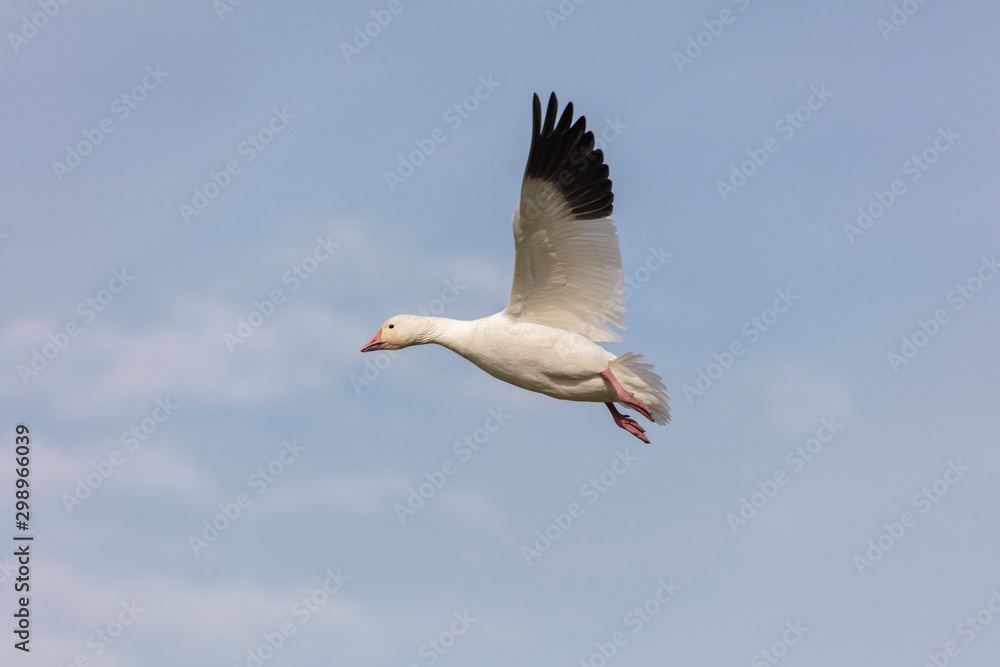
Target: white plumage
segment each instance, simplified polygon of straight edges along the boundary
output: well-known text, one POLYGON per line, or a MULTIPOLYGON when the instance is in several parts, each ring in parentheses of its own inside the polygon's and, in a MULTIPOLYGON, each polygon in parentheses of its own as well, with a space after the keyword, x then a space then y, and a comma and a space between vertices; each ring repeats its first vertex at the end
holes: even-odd
POLYGON ((455 351, 491 375, 516 386, 564 400, 606 403, 618 425, 648 443, 643 427, 629 417, 616 412, 613 403, 628 405, 659 425, 670 421, 669 401, 663 381, 641 355, 630 352, 617 357, 599 345, 596 341, 623 341, 613 327, 625 328, 624 283, 617 231, 611 217, 613 194, 602 152, 594 149, 594 135, 585 129, 585 117, 572 124, 573 106, 570 102, 556 125, 558 105, 553 93, 542 127, 540 99, 534 96, 532 143, 513 226, 516 255, 512 288, 507 308, 495 315, 472 321, 405 315, 389 318, 361 352, 436 343, 455 351))
POLYGON ((512 319, 534 322, 581 334, 595 341, 621 342, 622 338, 609 324, 625 329, 624 283, 618 236, 612 219, 576 220, 563 198, 550 183, 529 177, 522 185, 522 202, 548 201, 548 208, 540 209, 529 204, 522 215, 520 202, 515 210, 513 225, 516 254, 512 291, 505 311, 512 319))

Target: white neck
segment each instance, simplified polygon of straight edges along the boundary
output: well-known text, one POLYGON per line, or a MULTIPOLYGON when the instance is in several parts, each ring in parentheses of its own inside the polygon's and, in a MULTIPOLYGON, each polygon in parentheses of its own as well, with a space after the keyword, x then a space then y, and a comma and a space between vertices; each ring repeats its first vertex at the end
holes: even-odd
POLYGON ((476 322, 436 317, 422 317, 424 328, 416 344, 436 343, 464 357, 474 332, 476 322))

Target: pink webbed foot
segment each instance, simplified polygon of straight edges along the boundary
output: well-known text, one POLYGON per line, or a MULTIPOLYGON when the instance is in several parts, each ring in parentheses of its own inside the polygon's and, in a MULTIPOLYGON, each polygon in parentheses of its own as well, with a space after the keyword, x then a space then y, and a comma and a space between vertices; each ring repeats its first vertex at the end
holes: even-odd
POLYGON ((650 445, 650 441, 646 435, 643 427, 637 422, 628 416, 618 412, 613 403, 605 403, 611 412, 616 425, 625 430, 644 442, 650 445))
POLYGON ((602 376, 611 383, 622 403, 631 408, 637 411, 650 421, 654 421, 652 414, 646 405, 632 393, 625 390, 615 377, 609 367, 600 373, 602 376))

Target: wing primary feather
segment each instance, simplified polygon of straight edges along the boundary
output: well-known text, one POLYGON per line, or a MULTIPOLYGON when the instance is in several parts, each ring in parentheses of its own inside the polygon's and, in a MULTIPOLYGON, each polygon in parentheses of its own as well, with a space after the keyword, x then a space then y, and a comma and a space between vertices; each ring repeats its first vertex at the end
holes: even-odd
POLYGON ((541 134, 543 138, 551 135, 553 131, 558 109, 558 104, 556 96, 554 92, 552 92, 548 103, 544 125, 541 134))
MULTIPOLYGON (((541 111, 541 102, 536 93, 533 99, 533 132, 524 179, 535 178, 552 183, 565 198, 571 211, 587 212, 588 219, 610 216, 613 211, 613 199, 606 196, 611 193, 611 183, 608 177, 609 170, 604 163, 603 151, 594 148, 595 138, 592 131, 586 130, 586 119, 583 115, 573 122, 573 102, 568 103, 560 115, 556 96, 553 92, 549 98, 543 121, 541 111), (602 207, 594 208, 598 201, 602 207)), ((543 208, 548 202, 530 202, 538 208, 543 208)))
POLYGON ((569 102, 565 108, 561 117, 554 131, 557 134, 565 134, 572 122, 573 108, 573 103, 569 102))

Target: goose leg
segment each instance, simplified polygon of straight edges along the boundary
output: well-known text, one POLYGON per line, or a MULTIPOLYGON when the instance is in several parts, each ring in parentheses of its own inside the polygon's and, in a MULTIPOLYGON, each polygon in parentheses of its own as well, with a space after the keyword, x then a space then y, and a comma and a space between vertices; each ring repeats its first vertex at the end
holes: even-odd
POLYGON ((616 425, 632 434, 649 445, 650 442, 642 426, 628 416, 618 412, 613 403, 605 403, 611 412, 616 425))
POLYGON ((631 392, 626 392, 613 374, 610 368, 601 372, 602 376, 609 381, 623 404, 634 409, 651 421, 654 421, 651 413, 647 406, 631 392))

